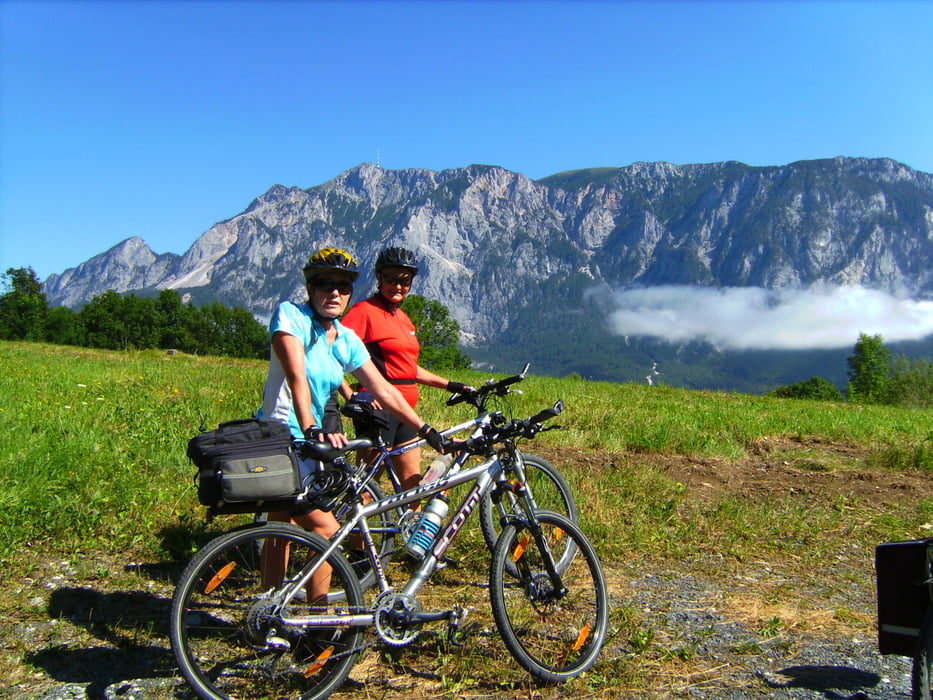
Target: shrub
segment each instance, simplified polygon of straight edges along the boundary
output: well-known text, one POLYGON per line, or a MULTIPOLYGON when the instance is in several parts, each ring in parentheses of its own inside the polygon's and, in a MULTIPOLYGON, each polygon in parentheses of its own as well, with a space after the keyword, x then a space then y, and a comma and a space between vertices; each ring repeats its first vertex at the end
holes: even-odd
POLYGON ((827 380, 821 377, 814 376, 805 381, 783 386, 771 391, 766 395, 781 398, 788 398, 840 402, 844 401, 844 397, 837 387, 827 380))

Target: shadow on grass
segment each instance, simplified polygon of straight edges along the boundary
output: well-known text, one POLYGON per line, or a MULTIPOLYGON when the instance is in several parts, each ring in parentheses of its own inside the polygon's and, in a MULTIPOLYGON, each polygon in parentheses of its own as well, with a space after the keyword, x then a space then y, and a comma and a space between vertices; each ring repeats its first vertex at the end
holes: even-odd
POLYGON ((171 600, 154 594, 138 591, 104 593, 90 588, 70 587, 56 590, 51 595, 48 612, 51 619, 65 621, 90 633, 100 643, 88 648, 78 648, 65 644, 48 647, 26 657, 28 663, 43 669, 53 678, 61 682, 89 684, 87 691, 89 697, 103 697, 106 686, 132 678, 164 678, 176 675, 174 658, 167 642, 171 600))
POLYGON ((173 562, 179 563, 183 566, 204 546, 211 540, 224 533, 236 528, 236 524, 218 521, 210 524, 204 520, 189 516, 180 519, 178 523, 164 527, 158 532, 161 549, 173 562))
POLYGON ((63 683, 87 684, 86 693, 88 698, 104 698, 107 687, 131 679, 165 679, 179 676, 168 640, 172 590, 185 565, 203 545, 226 530, 223 523, 211 526, 192 517, 162 529, 158 534, 168 562, 128 564, 125 569, 157 583, 161 593, 138 590, 105 592, 89 587, 72 586, 56 589, 51 594, 48 606, 48 618, 85 630, 93 639, 80 648, 74 644, 63 643, 49 646, 25 656, 26 663, 42 669, 52 678, 63 683))

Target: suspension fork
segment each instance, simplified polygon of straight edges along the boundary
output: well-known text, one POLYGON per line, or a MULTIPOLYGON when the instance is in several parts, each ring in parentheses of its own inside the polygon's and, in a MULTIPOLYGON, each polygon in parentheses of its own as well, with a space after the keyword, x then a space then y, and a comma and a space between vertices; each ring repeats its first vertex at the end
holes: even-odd
MULTIPOLYGON (((537 505, 534 499, 532 489, 528 486, 524 469, 524 462, 520 452, 516 448, 514 442, 510 441, 507 446, 508 458, 517 481, 514 485, 503 481, 502 486, 516 495, 521 502, 524 517, 512 515, 506 516, 504 520, 519 520, 526 526, 537 546, 542 553, 543 563, 553 588, 556 597, 562 597, 567 593, 567 589, 563 585, 561 576, 556 567, 553 554, 537 516, 537 505)), ((515 564, 525 578, 530 578, 530 570, 527 562, 521 556, 515 564)), ((503 522, 503 528, 508 522, 503 522)))
MULTIPOLYGON (((512 519, 524 524, 542 555, 544 568, 552 587, 552 591, 549 598, 558 599, 566 595, 568 591, 563 584, 561 575, 557 570, 552 551, 547 541, 540 523, 537 518, 536 514, 532 513, 531 517, 522 519, 516 518, 512 519)), ((532 572, 527 560, 523 555, 514 560, 523 581, 529 586, 533 583, 532 572)), ((525 547, 524 543, 518 546, 525 547)))

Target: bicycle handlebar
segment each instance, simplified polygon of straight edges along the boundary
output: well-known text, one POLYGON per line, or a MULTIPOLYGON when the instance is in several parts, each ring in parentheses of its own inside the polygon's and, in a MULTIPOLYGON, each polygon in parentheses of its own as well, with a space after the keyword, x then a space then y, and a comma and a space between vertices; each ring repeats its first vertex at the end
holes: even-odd
POLYGON ((526 363, 521 373, 495 382, 491 379, 473 391, 454 394, 446 402, 447 407, 463 402, 469 403, 481 411, 485 409, 485 404, 488 396, 493 395, 503 396, 508 393, 507 388, 513 384, 520 382, 524 380, 530 367, 530 363, 526 363))
POLYGON ((472 454, 488 454, 494 444, 518 438, 532 438, 539 433, 560 428, 560 426, 543 427, 542 423, 561 414, 564 409, 564 400, 558 400, 553 407, 544 409, 530 418, 521 420, 515 419, 509 422, 489 424, 485 429, 483 435, 460 442, 453 446, 454 450, 466 451, 472 454))

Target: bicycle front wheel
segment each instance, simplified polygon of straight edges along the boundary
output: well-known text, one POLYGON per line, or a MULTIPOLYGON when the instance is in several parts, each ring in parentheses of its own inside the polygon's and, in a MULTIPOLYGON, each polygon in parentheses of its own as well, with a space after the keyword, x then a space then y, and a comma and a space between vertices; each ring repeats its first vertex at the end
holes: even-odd
MULTIPOLYGON (((570 486, 558 469, 545 459, 537 455, 523 452, 522 457, 526 482, 533 496, 538 509, 551 511, 562 515, 575 523, 579 522, 578 509, 570 486)), ((518 498, 515 494, 508 492, 501 492, 494 496, 491 492, 484 497, 480 505, 480 524, 484 539, 490 549, 494 548, 499 536, 503 521, 512 516, 520 516, 522 512, 518 498)), ((560 570, 569 563, 575 553, 572 540, 568 539, 563 550, 558 555, 558 569, 560 570)), ((512 575, 517 575, 513 562, 506 562, 508 572, 512 575)))
POLYGON ((532 527, 524 520, 514 520, 504 528, 495 549, 490 572, 490 592, 492 611, 504 644, 519 664, 537 678, 550 683, 563 682, 575 677, 592 667, 604 645, 608 629, 609 607, 607 588, 600 562, 592 545, 580 529, 560 514, 538 510, 537 519, 541 529, 541 538, 535 537, 532 527), (556 587, 547 571, 546 560, 554 561, 550 552, 562 547, 567 538, 574 542, 575 555, 560 575, 560 585, 556 587), (517 579, 507 572, 506 562, 513 562, 518 573, 517 579))
MULTIPOLYGON (((328 543, 320 536, 290 524, 266 523, 231 531, 210 542, 188 565, 180 577, 173 600, 170 621, 170 641, 182 674, 200 697, 216 700, 234 698, 299 698, 306 700, 326 697, 343 683, 360 654, 363 631, 360 627, 318 627, 282 623, 275 594, 297 577, 304 566, 320 558, 328 543)), ((364 611, 363 595, 354 572, 342 556, 334 555, 327 560, 331 573, 298 593, 283 612, 292 618, 311 618, 315 615, 345 615, 364 611)))

